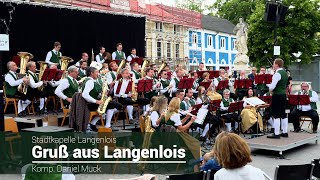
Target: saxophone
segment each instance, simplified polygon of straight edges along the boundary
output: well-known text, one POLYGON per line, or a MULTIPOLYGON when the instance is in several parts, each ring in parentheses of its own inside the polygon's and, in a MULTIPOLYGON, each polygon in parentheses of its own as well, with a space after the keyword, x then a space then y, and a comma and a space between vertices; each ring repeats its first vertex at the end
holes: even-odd
MULTIPOLYGON (((48 64, 43 61, 38 61, 38 62, 40 65, 39 80, 40 82, 41 80, 43 75, 46 68, 47 68, 48 64)), ((43 85, 39 87, 38 86, 38 90, 43 91, 44 86, 43 85)))
POLYGON ((125 59, 122 59, 121 62, 118 67, 117 72, 117 76, 120 72, 122 68, 123 69, 125 67, 126 61, 125 59))
POLYGON ((109 103, 112 101, 112 97, 110 95, 108 98, 108 91, 109 91, 107 83, 104 83, 103 86, 102 91, 102 95, 101 99, 103 102, 104 103, 100 104, 97 110, 97 111, 99 114, 100 115, 104 114, 106 111, 106 109, 109 103))

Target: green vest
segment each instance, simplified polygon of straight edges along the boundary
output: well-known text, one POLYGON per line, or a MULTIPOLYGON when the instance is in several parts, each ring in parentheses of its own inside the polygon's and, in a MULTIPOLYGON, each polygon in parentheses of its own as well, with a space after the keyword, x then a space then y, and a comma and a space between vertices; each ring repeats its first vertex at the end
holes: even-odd
POLYGON ((280 70, 277 72, 281 75, 281 79, 278 81, 276 86, 273 91, 273 94, 281 94, 285 95, 286 93, 286 88, 288 80, 288 78, 287 74, 284 70, 280 70))
POLYGON ((230 103, 234 101, 232 100, 234 99, 230 98, 228 100, 227 102, 223 97, 222 100, 224 107, 229 107, 230 103))
MULTIPOLYGON (((161 84, 162 84, 162 88, 165 88, 169 86, 170 85, 170 81, 168 80, 160 80, 161 84)), ((170 95, 168 91, 163 94, 167 97, 169 97, 169 95, 170 95)))
MULTIPOLYGON (((73 98, 71 97, 75 94, 74 93, 78 92, 78 84, 74 82, 73 81, 73 80, 68 77, 66 79, 68 80, 69 86, 68 88, 63 91, 63 94, 67 96, 69 98, 73 98)), ((70 104, 65 100, 64 103, 66 104, 70 104)))
POLYGON ((79 75, 79 80, 84 77, 87 75, 80 70, 81 68, 78 69, 79 75))
POLYGON ((173 115, 177 112, 168 112, 170 115, 170 117, 166 122, 164 117, 161 121, 161 125, 162 124, 170 125, 176 127, 176 128, 178 127, 174 126, 175 124, 175 122, 170 119, 172 116, 173 115))
MULTIPOLYGON (((38 76, 32 73, 28 72, 26 73, 30 75, 28 76, 31 76, 36 84, 37 83, 39 82, 38 76)), ((34 90, 34 89, 29 86, 28 86, 27 90, 29 95, 29 92, 31 92, 31 95, 34 90)))
POLYGON ((116 79, 116 78, 115 74, 111 71, 110 73, 111 73, 112 80, 115 81, 116 79))
POLYGON ((103 57, 100 53, 98 54, 100 61, 102 61, 105 59, 103 57))
MULTIPOLYGON (((17 90, 17 87, 19 86, 15 86, 13 87, 12 85, 11 87, 9 83, 5 81, 5 87, 6 95, 13 96, 16 94, 17 90)), ((14 78, 15 82, 17 79, 15 75, 10 72, 7 72, 14 78)))
POLYGON ((117 50, 116 52, 116 57, 115 58, 116 60, 120 60, 124 59, 124 54, 121 50, 120 54, 117 50))
MULTIPOLYGON (((97 100, 99 95, 102 91, 102 88, 100 84, 96 81, 94 81, 94 88, 90 91, 89 95, 93 98, 97 100)), ((84 83, 84 85, 82 91, 85 89, 85 86, 87 82, 89 79, 90 78, 87 78, 84 83)))
POLYGON ((174 78, 174 80, 176 84, 176 88, 178 88, 178 85, 179 83, 181 81, 176 78, 174 78))
POLYGON ((54 50, 51 51, 52 55, 50 59, 50 62, 60 64, 59 62, 60 62, 59 56, 61 56, 61 52, 58 52, 58 54, 56 54, 52 51, 54 50))
MULTIPOLYGON (((316 102, 310 102, 310 107, 311 105, 312 110, 317 111, 317 107, 316 102)), ((311 98, 312 96, 312 92, 310 89, 308 92, 309 97, 311 98)), ((297 93, 299 94, 300 95, 301 95, 301 91, 297 93)))
POLYGON ((186 105, 182 100, 180 104, 180 109, 186 111, 187 110, 187 106, 186 105))
POLYGON ((57 169, 58 166, 57 165, 49 164, 36 164, 37 168, 49 168, 54 172, 33 172, 32 168, 36 165, 34 164, 28 167, 25 174, 25 180, 36 180, 34 179, 41 180, 49 180, 47 179, 54 180, 62 180, 62 174, 61 169, 57 169))
POLYGON ((134 69, 133 71, 135 75, 136 80, 137 79, 141 79, 141 74, 140 73, 135 71, 134 69))
POLYGON ((196 103, 195 99, 190 99, 189 102, 190 105, 193 106, 196 104, 196 103))

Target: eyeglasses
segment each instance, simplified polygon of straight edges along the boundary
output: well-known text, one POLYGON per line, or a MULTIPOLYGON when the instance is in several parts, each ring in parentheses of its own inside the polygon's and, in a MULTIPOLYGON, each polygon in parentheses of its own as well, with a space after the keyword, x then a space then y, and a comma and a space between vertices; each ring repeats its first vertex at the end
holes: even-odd
POLYGON ((231 95, 229 94, 224 94, 227 95, 231 95))
POLYGON ((162 75, 166 75, 168 74, 164 74, 162 75))

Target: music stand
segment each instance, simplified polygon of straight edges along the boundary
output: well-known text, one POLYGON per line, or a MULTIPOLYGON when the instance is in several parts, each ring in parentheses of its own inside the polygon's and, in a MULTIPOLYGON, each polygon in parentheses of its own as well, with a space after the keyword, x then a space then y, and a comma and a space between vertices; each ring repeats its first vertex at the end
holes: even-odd
POLYGON ((192 78, 184 78, 186 79, 181 79, 178 85, 178 89, 191 89, 193 86, 194 79, 192 78))
POLYGON ((49 68, 45 69, 45 70, 42 77, 40 81, 52 81, 50 80, 55 79, 55 74, 56 76, 57 69, 47 69, 49 68))
POLYGON ((270 74, 259 74, 261 75, 256 75, 254 79, 256 85, 257 84, 271 84, 272 80, 272 75, 270 74))
POLYGON ((173 72, 169 71, 167 73, 167 79, 170 80, 171 80, 172 73, 173 72))
POLYGON ((209 112, 216 111, 219 107, 220 109, 221 100, 214 100, 210 101, 208 108, 209 112))
POLYGON ((195 72, 199 75, 197 76, 202 79, 204 77, 202 77, 204 73, 207 73, 205 72, 209 73, 209 78, 212 79, 219 77, 219 71, 199 71, 195 72))
POLYGON ((222 80, 220 81, 219 82, 217 87, 217 91, 224 91, 222 90, 227 89, 229 81, 227 80, 222 80))
POLYGON ((64 74, 64 70, 56 70, 55 77, 54 76, 54 81, 59 81, 63 75, 64 74))
POLYGON ((202 82, 199 84, 199 86, 203 86, 207 91, 212 82, 202 82))
POLYGON ((243 89, 247 89, 251 87, 252 87, 253 81, 254 80, 248 79, 243 79, 241 80, 235 80, 234 84, 234 88, 236 89, 239 88, 243 89))
MULTIPOLYGON (((288 103, 291 105, 297 106, 302 105, 309 105, 310 103, 310 99, 309 95, 288 95, 288 100, 289 98, 288 103)), ((304 131, 310 133, 310 132, 303 130, 304 131)), ((301 128, 302 124, 301 126, 300 124, 300 130, 301 128)))
POLYGON ((149 79, 147 80, 139 80, 137 86, 137 92, 139 93, 150 92, 152 90, 153 80, 154 79, 149 79))
MULTIPOLYGON (((237 114, 235 113, 238 112, 238 116, 239 116, 241 111, 242 111, 243 107, 243 101, 236 101, 238 102, 233 102, 229 104, 228 111, 228 113, 232 113, 233 115, 237 114)), ((240 135, 241 129, 239 128, 241 128, 239 124, 238 125, 238 131, 240 135)))
POLYGON ((202 107, 203 103, 199 104, 197 104, 193 106, 191 112, 190 113, 194 115, 197 115, 199 109, 202 107))
POLYGON ((141 57, 137 57, 139 58, 132 58, 131 62, 130 60, 130 65, 135 62, 136 62, 140 65, 144 64, 143 63, 143 58, 141 57))

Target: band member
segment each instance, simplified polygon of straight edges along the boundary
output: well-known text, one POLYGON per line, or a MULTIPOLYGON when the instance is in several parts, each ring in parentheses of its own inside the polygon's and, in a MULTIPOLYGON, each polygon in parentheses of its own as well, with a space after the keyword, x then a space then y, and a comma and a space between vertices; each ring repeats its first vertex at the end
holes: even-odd
POLYGON ((76 62, 75 66, 80 68, 81 64, 81 62, 85 62, 88 63, 88 59, 89 57, 87 53, 85 52, 83 52, 82 55, 81 61, 80 59, 78 62, 76 62))
POLYGON ((171 82, 170 80, 170 85, 171 83, 173 87, 172 88, 173 93, 175 93, 177 91, 179 82, 180 82, 180 80, 183 76, 183 70, 181 69, 177 69, 176 72, 176 76, 172 77, 171 82))
POLYGON ((101 46, 100 48, 99 46, 99 51, 100 51, 98 55, 96 55, 95 60, 99 63, 101 64, 105 62, 105 60, 103 56, 103 55, 105 52, 105 48, 101 46))
POLYGON ((168 75, 166 71, 165 70, 161 70, 160 75, 161 76, 160 83, 161 81, 160 94, 161 94, 168 98, 170 98, 170 92, 172 92, 172 88, 173 86, 167 78, 168 75))
MULTIPOLYGON (((261 113, 257 113, 256 108, 244 102, 243 105, 244 108, 241 113, 242 125, 242 129, 244 132, 249 130, 250 129, 252 130, 250 131, 257 133, 257 126, 254 124, 258 123, 259 129, 261 132, 263 128, 263 125, 262 118, 260 114, 261 113), (258 120, 257 118, 258 116, 258 120)), ((249 88, 247 92, 247 97, 243 97, 245 98, 249 98, 254 97, 254 92, 252 88, 249 88)))
POLYGON ((112 61, 109 65, 111 69, 111 70, 107 75, 107 82, 110 87, 112 87, 114 84, 117 78, 117 74, 118 66, 116 62, 112 61))
MULTIPOLYGON (((257 84, 256 87, 257 96, 261 96, 270 91, 269 90, 269 89, 267 85, 265 84, 257 84)), ((266 68, 267 67, 263 66, 259 68, 261 69, 260 70, 259 75, 266 74, 266 68)))
POLYGON ((134 48, 131 49, 131 54, 127 57, 127 61, 129 61, 129 62, 134 58, 138 58, 138 56, 136 54, 136 49, 134 48))
MULTIPOLYGON (((188 111, 189 110, 187 106, 183 101, 185 96, 185 94, 184 90, 180 89, 178 89, 175 94, 178 99, 179 97, 180 101, 180 109, 184 111, 188 111)), ((184 116, 186 114, 184 113, 180 113, 184 116)))
POLYGON ((63 55, 62 54, 60 51, 61 47, 61 43, 57 41, 58 42, 54 42, 54 49, 50 51, 47 53, 45 62, 49 64, 56 64, 60 65, 60 61, 59 57, 63 55))
POLYGON ((43 94, 42 92, 38 90, 38 88, 44 85, 47 85, 47 83, 42 81, 39 81, 38 77, 39 76, 35 74, 36 70, 36 63, 33 61, 29 61, 27 64, 28 73, 30 78, 30 82, 28 87, 26 97, 31 101, 35 99, 33 98, 39 97, 40 99, 40 104, 38 110, 37 108, 37 112, 41 113, 44 112, 44 106, 45 98, 40 98, 43 94))
POLYGON ((158 96, 160 97, 156 98, 151 109, 150 118, 152 125, 152 126, 156 131, 160 131, 159 126, 161 122, 164 118, 166 113, 166 111, 168 104, 168 100, 167 98, 163 96, 158 96))
POLYGON ((147 115, 149 112, 150 114, 150 112, 154 106, 155 105, 155 101, 157 100, 159 96, 153 96, 150 101, 150 103, 146 105, 146 107, 144 115, 147 115))
POLYGON ((198 90, 197 90, 199 86, 199 82, 200 84, 199 80, 198 75, 196 72, 192 72, 191 75, 194 79, 193 86, 192 85, 193 95, 196 99, 198 95, 198 90))
POLYGON ((199 86, 198 91, 198 96, 196 100, 196 104, 207 103, 210 101, 208 96, 206 94, 206 90, 204 86, 199 86))
POLYGON ((192 89, 187 89, 186 91, 186 95, 183 100, 182 102, 186 108, 184 108, 188 110, 189 109, 196 104, 196 101, 193 96, 193 92, 192 89))
POLYGON ((256 67, 252 67, 251 71, 252 71, 248 76, 248 78, 254 81, 255 75, 258 73, 256 73, 257 71, 256 67))
POLYGON ((202 61, 199 65, 199 68, 195 71, 199 72, 197 71, 206 71, 206 70, 205 66, 203 62, 202 61))
POLYGON ((309 89, 309 85, 307 83, 303 82, 302 84, 301 82, 301 91, 300 91, 294 94, 299 95, 308 95, 310 98, 310 104, 306 105, 299 105, 295 108, 294 108, 289 117, 292 122, 294 126, 294 132, 299 132, 301 131, 299 119, 300 116, 307 116, 311 118, 312 120, 313 133, 317 133, 317 129, 319 121, 319 116, 317 112, 317 108, 318 96, 316 92, 309 89))
POLYGON ((116 51, 112 53, 112 60, 118 60, 119 62, 124 59, 126 59, 125 53, 122 51, 122 45, 121 43, 117 43, 116 46, 117 50, 116 51))
MULTIPOLYGON (((220 81, 223 80, 228 80, 228 76, 225 70, 224 69, 220 69, 219 76, 219 77, 214 79, 214 83, 215 87, 217 87, 220 81)), ((222 95, 223 94, 223 90, 217 90, 218 93, 222 95)), ((229 80, 228 86, 232 86, 231 82, 229 80)))
POLYGON ((138 83, 138 80, 141 79, 141 73, 138 71, 142 68, 140 66, 137 62, 133 62, 135 63, 132 63, 132 69, 131 67, 132 71, 132 76, 133 74, 132 78, 133 77, 135 81, 135 83, 138 83))
POLYGON ((79 74, 78 78, 77 79, 79 80, 83 78, 84 77, 86 77, 87 61, 80 61, 80 66, 78 70, 79 74))
MULTIPOLYGON (((177 64, 175 69, 173 73, 172 74, 173 77, 177 77, 177 70, 182 69, 183 69, 182 65, 181 64, 177 64)), ((181 76, 182 78, 183 75, 183 71, 181 76)))
MULTIPOLYGON (((50 96, 55 95, 55 91, 57 86, 58 86, 60 82, 58 81, 57 81, 52 80, 47 82, 48 84, 44 89, 44 96, 46 97, 50 96)), ((51 64, 50 66, 49 64, 49 69, 57 69, 57 65, 55 64, 51 64)))
MULTIPOLYGON (((235 117, 236 119, 237 115, 227 113, 229 108, 230 104, 231 103, 235 101, 231 98, 230 97, 230 90, 226 89, 223 92, 223 96, 222 100, 220 104, 220 111, 221 119, 222 117, 225 121, 226 131, 230 132, 231 130, 232 132, 232 123, 235 122, 235 117)), ((234 128, 235 129, 237 129, 237 123, 235 123, 234 128)))
POLYGON ((286 118, 285 110, 286 106, 286 87, 288 79, 287 73, 282 69, 284 63, 282 59, 278 58, 274 60, 273 67, 275 73, 272 78, 272 83, 268 85, 270 93, 271 91, 272 93, 272 102, 271 107, 274 120, 274 125, 275 131, 273 135, 269 136, 266 137, 270 138, 274 138, 279 139, 280 137, 280 118, 281 120, 282 133, 281 136, 284 137, 288 137, 288 132, 287 134, 288 126, 288 118, 286 118))
POLYGON ((67 71, 68 71, 68 76, 60 81, 58 86, 55 91, 55 93, 58 97, 62 99, 64 103, 64 105, 68 107, 69 105, 72 101, 72 97, 74 94, 75 93, 79 91, 79 87, 78 83, 76 79, 78 76, 78 68, 75 66, 70 66, 67 71))
POLYGON ((133 107, 132 105, 136 103, 140 105, 145 105, 149 103, 150 101, 146 100, 148 99, 136 97, 137 98, 135 102, 132 99, 132 83, 135 83, 130 80, 130 73, 128 69, 122 69, 121 72, 122 78, 119 80, 115 81, 114 94, 117 98, 118 96, 118 102, 122 104, 122 105, 126 105, 126 106, 128 113, 130 123, 133 124, 133 107))
POLYGON ((23 83, 27 84, 28 82, 29 84, 29 79, 26 77, 24 77, 20 79, 18 79, 18 76, 16 72, 18 68, 15 62, 11 61, 10 60, 7 64, 7 67, 9 71, 5 76, 5 92, 7 97, 12 98, 19 98, 18 105, 18 116, 21 117, 26 115, 26 112, 24 111, 27 106, 27 105, 24 104, 23 101, 28 101, 30 100, 26 100, 26 96, 22 93, 18 91, 18 86, 23 83))
POLYGON ((147 67, 146 72, 145 80, 152 79, 153 79, 153 83, 152 90, 150 92, 146 92, 144 93, 144 97, 150 100, 152 97, 157 95, 157 90, 159 90, 161 85, 161 82, 158 82, 156 79, 152 78, 154 75, 154 70, 150 68, 148 68, 147 67))
MULTIPOLYGON (((236 94, 238 98, 238 100, 242 100, 245 95, 246 95, 247 89, 245 88, 237 88, 236 90, 236 94)), ((240 71, 240 75, 238 79, 239 80, 243 80, 247 79, 246 76, 246 72, 243 70, 240 71)))

